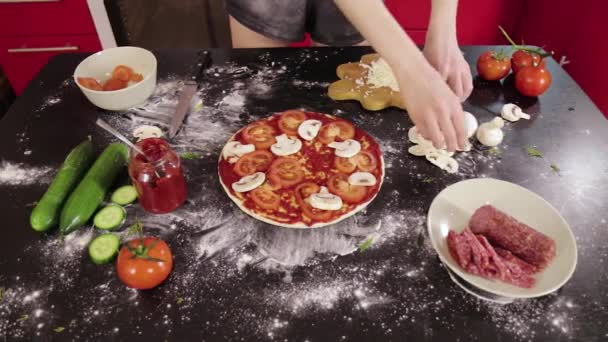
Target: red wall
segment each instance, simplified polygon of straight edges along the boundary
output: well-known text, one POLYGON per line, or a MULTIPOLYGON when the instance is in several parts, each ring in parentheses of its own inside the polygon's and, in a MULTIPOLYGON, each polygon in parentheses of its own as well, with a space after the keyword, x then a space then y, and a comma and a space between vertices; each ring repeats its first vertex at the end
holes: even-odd
POLYGON ((608 80, 608 63, 603 59, 608 58, 608 0, 598 0, 574 1, 568 0, 536 0, 527 2, 514 37, 518 42, 523 38, 526 43, 545 47, 549 51, 553 50, 555 59, 559 61, 563 55, 571 63, 564 65, 564 69, 572 76, 591 98, 604 114, 608 118, 608 96, 606 84, 608 80))

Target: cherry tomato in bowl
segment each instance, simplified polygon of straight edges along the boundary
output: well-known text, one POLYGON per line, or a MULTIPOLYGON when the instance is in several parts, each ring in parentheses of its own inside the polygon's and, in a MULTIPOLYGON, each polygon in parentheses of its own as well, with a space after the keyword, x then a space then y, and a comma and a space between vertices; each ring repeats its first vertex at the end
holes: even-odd
POLYGON ((543 94, 550 86, 552 82, 552 77, 549 71, 540 66, 525 66, 515 76, 515 87, 522 95, 533 97, 543 94))
POLYGON ((116 269, 118 277, 123 283, 129 287, 142 290, 154 288, 166 280, 172 270, 173 263, 173 259, 171 251, 167 244, 161 239, 154 237, 147 237, 142 239, 135 239, 129 242, 122 247, 117 258, 116 269))
POLYGON ((490 81, 494 81, 499 80, 507 76, 511 68, 511 64, 508 58, 504 53, 500 52, 491 51, 487 51, 480 55, 477 61, 477 70, 479 75, 482 79, 490 81))

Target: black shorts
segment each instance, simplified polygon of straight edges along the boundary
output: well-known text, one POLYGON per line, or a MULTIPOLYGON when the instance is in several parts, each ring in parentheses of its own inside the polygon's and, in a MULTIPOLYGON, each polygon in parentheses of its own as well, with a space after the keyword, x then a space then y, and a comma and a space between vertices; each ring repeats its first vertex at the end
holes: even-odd
POLYGON ((297 42, 304 39, 304 34, 308 31, 313 41, 326 45, 337 46, 346 46, 358 44, 364 39, 337 7, 332 0, 226 0, 228 13, 239 22, 248 28, 267 37, 288 42, 297 42))

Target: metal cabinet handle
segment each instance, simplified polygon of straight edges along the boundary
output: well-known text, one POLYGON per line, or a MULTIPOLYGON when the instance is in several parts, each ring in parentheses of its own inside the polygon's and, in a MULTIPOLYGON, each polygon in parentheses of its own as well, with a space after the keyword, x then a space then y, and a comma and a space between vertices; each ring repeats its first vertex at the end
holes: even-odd
POLYGON ((28 48, 9 48, 7 51, 10 53, 25 53, 46 52, 52 52, 71 51, 75 51, 79 50, 79 46, 63 46, 61 47, 50 47, 28 48))
POLYGON ((55 2, 59 2, 63 0, 0 0, 0 4, 3 3, 36 3, 55 2))

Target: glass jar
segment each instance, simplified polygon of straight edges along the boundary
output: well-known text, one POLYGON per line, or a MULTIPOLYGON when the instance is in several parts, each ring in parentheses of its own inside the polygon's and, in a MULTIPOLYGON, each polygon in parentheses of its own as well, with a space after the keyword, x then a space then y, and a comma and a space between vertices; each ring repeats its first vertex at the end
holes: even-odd
POLYGON ((140 205, 148 212, 160 214, 173 211, 183 204, 187 197, 187 190, 179 156, 174 152, 165 140, 157 138, 148 138, 140 141, 136 144, 145 154, 145 157, 132 149, 129 164, 129 175, 138 193, 140 205))

